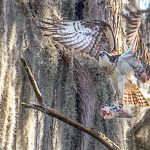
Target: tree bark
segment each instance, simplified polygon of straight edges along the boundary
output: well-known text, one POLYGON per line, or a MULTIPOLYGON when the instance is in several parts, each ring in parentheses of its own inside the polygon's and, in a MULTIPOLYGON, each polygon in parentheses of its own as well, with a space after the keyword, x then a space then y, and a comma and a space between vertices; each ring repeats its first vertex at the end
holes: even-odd
MULTIPOLYGON (((66 116, 88 127, 101 131, 121 148, 125 150, 132 145, 133 150, 136 146, 127 141, 127 132, 129 131, 131 122, 127 119, 121 120, 104 120, 99 117, 99 109, 104 103, 112 101, 113 90, 109 83, 109 79, 102 72, 98 64, 96 61, 86 56, 82 56, 79 54, 75 54, 66 49, 49 37, 43 37, 41 31, 37 30, 37 26, 34 16, 38 19, 44 18, 49 18, 51 15, 51 7, 56 10, 60 10, 61 14, 67 19, 105 19, 112 24, 112 26, 115 32, 116 38, 120 39, 120 46, 124 41, 122 30, 122 18, 118 15, 123 7, 122 1, 116 0, 115 2, 111 1, 105 1, 97 0, 93 1, 89 0, 50 0, 41 1, 39 0, 1 0, 0 3, 0 84, 0 149, 11 150, 9 149, 18 150, 34 150, 32 149, 50 150, 106 150, 107 148, 97 141, 85 134, 53 118, 36 110, 26 109, 21 105, 22 102, 26 103, 39 102, 21 64, 20 57, 22 54, 26 59, 43 96, 44 102, 48 107, 51 107, 57 110, 66 116), (81 66, 74 62, 74 56, 77 56, 77 58, 82 65, 81 66), (67 61, 64 55, 67 55, 69 59, 67 61)), ((130 132, 133 136, 132 142, 135 143, 135 132, 130 132)))

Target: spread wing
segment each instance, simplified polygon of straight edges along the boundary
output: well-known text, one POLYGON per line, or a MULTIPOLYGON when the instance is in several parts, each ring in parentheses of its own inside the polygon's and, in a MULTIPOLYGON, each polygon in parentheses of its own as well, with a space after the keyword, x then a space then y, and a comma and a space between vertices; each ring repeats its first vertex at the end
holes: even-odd
POLYGON ((68 48, 72 48, 75 50, 85 53, 89 54, 94 57, 95 57, 98 55, 99 51, 106 51, 109 53, 116 49, 116 45, 114 35, 111 27, 109 24, 103 21, 95 21, 97 20, 91 21, 66 21, 62 20, 58 21, 57 22, 49 19, 48 21, 42 21, 42 23, 40 27, 42 30, 46 31, 46 34, 51 35, 54 39, 55 40, 61 43, 66 47, 68 48))
POLYGON ((142 22, 141 21, 141 17, 140 13, 136 7, 135 6, 131 7, 135 9, 133 10, 132 10, 128 7, 126 7, 126 9, 128 13, 125 15, 124 16, 126 20, 126 34, 127 38, 126 36, 127 41, 126 41, 129 46, 130 44, 133 40, 136 41, 135 44, 134 51, 136 51, 138 47, 138 45, 140 38, 139 40, 139 35, 140 27, 142 22))
POLYGON ((127 44, 130 45, 133 39, 134 41, 135 39, 135 44, 133 50, 135 53, 145 61, 145 60, 148 61, 150 60, 149 57, 148 51, 144 43, 141 33, 142 22, 141 15, 141 11, 139 10, 134 6, 131 8, 134 10, 132 10, 128 7, 126 7, 126 9, 128 13, 123 15, 125 17, 126 21, 126 34, 127 44))
POLYGON ((142 11, 138 10, 135 6, 131 7, 135 9, 132 10, 128 7, 126 7, 126 9, 128 13, 129 14, 124 15, 124 16, 126 19, 126 30, 127 40, 127 44, 130 45, 133 39, 135 40, 135 44, 134 45, 133 50, 136 54, 137 57, 141 59, 145 67, 148 78, 149 80, 150 76, 150 55, 142 37, 140 29, 142 27, 141 12, 142 11))
POLYGON ((125 84, 125 90, 123 100, 123 104, 132 105, 136 106, 137 107, 146 107, 150 106, 149 102, 148 102, 141 92, 137 85, 133 83, 128 82, 128 83, 125 84))

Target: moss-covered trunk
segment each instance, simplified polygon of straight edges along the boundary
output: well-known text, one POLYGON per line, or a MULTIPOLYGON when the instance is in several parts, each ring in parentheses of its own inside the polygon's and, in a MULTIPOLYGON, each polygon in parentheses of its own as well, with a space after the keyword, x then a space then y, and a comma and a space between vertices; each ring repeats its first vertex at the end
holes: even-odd
POLYGON ((105 121, 99 118, 99 109, 101 105, 111 100, 111 95, 113 94, 113 90, 109 83, 108 78, 102 73, 100 68, 94 60, 80 56, 80 62, 75 62, 72 57, 76 54, 65 49, 65 55, 67 55, 67 60, 62 52, 63 48, 57 44, 50 38, 43 38, 36 27, 34 18, 32 17, 31 13, 36 15, 40 18, 50 16, 50 5, 61 11, 62 15, 66 18, 73 19, 105 19, 112 23, 115 30, 116 38, 124 39, 120 31, 121 20, 117 15, 123 6, 121 1, 115 1, 115 7, 106 7, 107 5, 111 6, 114 2, 109 0, 109 2, 97 0, 93 1, 89 0, 64 0, 56 1, 44 0, 46 1, 32 0, 28 1, 24 0, 1 0, 0 3, 0 82, 0 149, 9 150, 13 149, 20 150, 31 150, 35 149, 46 150, 103 150, 107 149, 99 142, 85 134, 57 120, 35 110, 25 109, 20 102, 33 103, 37 102, 34 92, 20 60, 21 53, 26 58, 44 98, 46 105, 54 108, 69 117, 87 126, 103 132, 111 139, 123 149, 127 150, 126 135, 128 128, 128 122, 125 120, 117 120, 105 121), (79 65, 81 60, 83 65, 79 65), (119 22, 116 21, 119 18, 119 22))

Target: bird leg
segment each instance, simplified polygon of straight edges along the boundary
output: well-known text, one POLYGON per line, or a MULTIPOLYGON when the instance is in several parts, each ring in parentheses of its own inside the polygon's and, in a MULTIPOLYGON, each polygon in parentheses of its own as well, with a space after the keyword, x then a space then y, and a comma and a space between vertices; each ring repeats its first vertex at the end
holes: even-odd
POLYGON ((120 96, 119 97, 120 93, 119 95, 119 90, 117 89, 115 89, 115 93, 113 97, 113 100, 118 101, 120 96))
POLYGON ((104 106, 104 107, 100 109, 100 116, 105 119, 111 119, 124 115, 122 116, 126 116, 128 117, 129 115, 127 111, 124 111, 122 102, 124 91, 125 84, 126 78, 126 76, 122 75, 121 74, 118 78, 118 89, 116 89, 116 90, 115 96, 118 96, 118 101, 117 101, 114 103, 108 106, 104 106))
POLYGON ((118 102, 121 103, 122 103, 124 92, 125 84, 126 80, 126 76, 124 75, 120 75, 118 78, 118 86, 119 94, 119 98, 118 102))

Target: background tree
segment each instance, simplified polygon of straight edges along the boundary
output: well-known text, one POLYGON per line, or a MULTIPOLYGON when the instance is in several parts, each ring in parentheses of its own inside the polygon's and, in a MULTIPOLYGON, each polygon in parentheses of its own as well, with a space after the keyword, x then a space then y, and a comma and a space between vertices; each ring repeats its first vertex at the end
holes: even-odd
POLYGON ((0 31, 1 35, 0 40, 0 148, 8 150, 12 149, 27 150, 39 149, 44 150, 95 150, 103 150, 107 149, 103 145, 87 135, 57 120, 35 110, 25 109, 21 104, 22 102, 31 103, 35 103, 36 99, 33 89, 26 75, 20 60, 20 56, 22 53, 27 60, 33 73, 47 105, 58 110, 65 115, 87 126, 103 132, 123 149, 127 149, 129 147, 136 148, 135 132, 129 130, 130 128, 137 118, 132 119, 132 123, 129 119, 103 120, 99 117, 99 107, 112 99, 113 90, 109 83, 108 77, 104 74, 95 61, 87 56, 77 55, 79 62, 83 62, 83 67, 73 62, 74 53, 54 41, 51 38, 43 37, 41 32, 38 30, 36 22, 32 15, 39 17, 36 19, 49 18, 51 15, 51 7, 55 10, 60 12, 65 19, 100 19, 107 20, 112 26, 116 36, 116 40, 120 39, 118 46, 118 50, 121 50, 124 46, 124 33, 123 28, 124 24, 122 18, 119 14, 123 9, 123 2, 119 0, 111 1, 93 0, 47 0, 43 1, 35 0, 0 0, 0 31), (68 59, 64 56, 67 55, 68 59), (130 138, 131 134, 133 138, 130 138))

